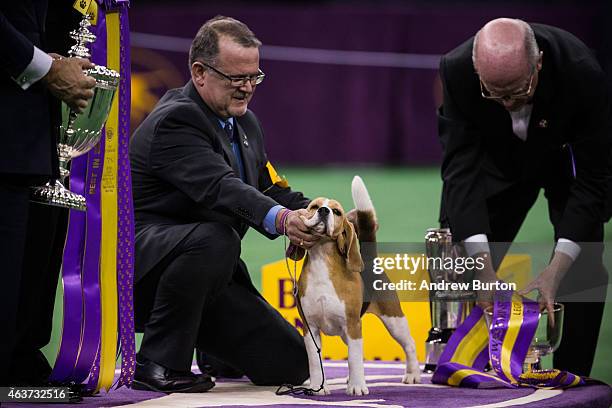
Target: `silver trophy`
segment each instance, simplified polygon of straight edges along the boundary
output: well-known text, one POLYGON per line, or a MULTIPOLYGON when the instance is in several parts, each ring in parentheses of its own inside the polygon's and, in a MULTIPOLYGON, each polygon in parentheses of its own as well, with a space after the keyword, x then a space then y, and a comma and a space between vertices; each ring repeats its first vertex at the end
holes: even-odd
MULTIPOLYGON (((471 290, 456 291, 448 290, 430 291, 430 301, 431 323, 432 327, 429 332, 426 342, 425 372, 433 372, 444 349, 450 337, 456 328, 462 323, 472 310, 477 294, 471 290)), ((473 277, 473 271, 464 270, 460 272, 454 269, 446 269, 443 262, 430 262, 436 260, 455 259, 459 256, 463 256, 462 247, 452 242, 452 235, 449 228, 429 228, 425 237, 426 254, 428 259, 428 274, 432 283, 439 283, 443 282, 456 283, 471 282, 473 277)))
MULTIPOLYGON (((557 350, 560 345, 563 331, 564 309, 564 305, 559 303, 554 303, 553 310, 554 320, 551 319, 547 309, 541 310, 535 334, 529 346, 523 365, 523 373, 535 373, 542 372, 542 363, 541 358, 550 354, 557 350)), ((493 306, 489 306, 484 311, 487 327, 490 331, 494 313, 493 306)))
MULTIPOLYGON (((62 181, 69 176, 68 164, 70 160, 88 152, 99 143, 101 136, 101 131, 108 117, 113 99, 119 83, 120 76, 118 72, 96 64, 94 67, 85 71, 86 75, 93 77, 96 81, 94 94, 87 107, 82 113, 76 113, 62 101, 62 121, 58 143, 59 167, 59 173, 62 181)), ((31 201, 57 206, 84 211, 86 210, 86 201, 84 197, 65 188, 60 180, 52 180, 44 186, 33 187, 31 193, 31 201)), ((89 16, 85 15, 81 21, 79 29, 70 32, 70 37, 76 41, 67 54, 71 57, 91 58, 87 45, 96 40, 96 36, 89 31, 89 16)))

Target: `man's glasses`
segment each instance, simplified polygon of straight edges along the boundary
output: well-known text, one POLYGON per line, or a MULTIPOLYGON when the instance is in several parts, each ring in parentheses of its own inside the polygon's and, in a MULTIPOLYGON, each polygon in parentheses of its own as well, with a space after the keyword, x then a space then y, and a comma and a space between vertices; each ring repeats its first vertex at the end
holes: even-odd
POLYGON ((535 77, 535 69, 533 69, 529 80, 529 84, 527 89, 512 94, 504 95, 495 95, 490 92, 479 78, 480 85, 481 91, 481 95, 483 98, 497 101, 508 102, 515 100, 527 98, 530 94, 532 90, 534 75, 535 77))
POLYGON ((199 62, 203 65, 212 70, 219 75, 224 78, 230 81, 231 87, 240 87, 244 86, 248 81, 253 86, 260 84, 264 80, 265 76, 264 72, 259 69, 257 74, 251 75, 230 76, 207 64, 203 62, 199 62))

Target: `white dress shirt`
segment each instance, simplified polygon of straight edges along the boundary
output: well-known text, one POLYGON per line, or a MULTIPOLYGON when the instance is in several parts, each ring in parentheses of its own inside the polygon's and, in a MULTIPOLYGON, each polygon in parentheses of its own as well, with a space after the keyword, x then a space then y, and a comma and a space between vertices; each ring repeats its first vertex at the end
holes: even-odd
POLYGON ((17 78, 13 78, 23 90, 25 90, 45 76, 49 71, 53 60, 51 56, 34 46, 34 52, 32 60, 22 73, 17 78))

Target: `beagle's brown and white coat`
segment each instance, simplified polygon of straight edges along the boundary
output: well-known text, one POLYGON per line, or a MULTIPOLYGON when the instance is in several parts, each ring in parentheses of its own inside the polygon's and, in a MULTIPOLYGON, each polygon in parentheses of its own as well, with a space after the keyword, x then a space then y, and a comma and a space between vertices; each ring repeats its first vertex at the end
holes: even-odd
MULTIPOLYGON (((359 242, 375 242, 376 215, 367 190, 361 178, 355 176, 352 186, 353 199, 357 210, 357 222, 359 237, 339 202, 326 198, 317 198, 310 203, 304 220, 307 226, 324 236, 308 251, 298 283, 298 294, 301 306, 299 310, 301 317, 309 326, 315 340, 305 329, 304 338, 309 360, 310 387, 316 390, 323 384, 322 394, 330 394, 324 382, 316 346, 321 343, 320 331, 327 335, 340 336, 348 346, 348 356, 349 374, 346 393, 350 395, 363 395, 368 394, 364 373, 361 316, 363 301, 363 284, 361 274, 364 265, 360 251, 359 242)), ((408 324, 396 295, 394 298, 371 302, 366 311, 378 316, 392 336, 401 346, 406 354, 406 369, 402 382, 407 383, 420 383, 420 372, 416 355, 415 344, 410 334, 408 324)))

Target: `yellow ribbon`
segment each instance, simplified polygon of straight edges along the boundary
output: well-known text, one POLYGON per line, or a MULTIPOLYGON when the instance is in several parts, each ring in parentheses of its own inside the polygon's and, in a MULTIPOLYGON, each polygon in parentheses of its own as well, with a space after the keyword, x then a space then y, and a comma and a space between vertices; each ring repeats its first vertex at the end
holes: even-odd
POLYGON ((502 344, 501 357, 501 367, 504 374, 510 380, 512 384, 517 384, 518 382, 516 378, 512 375, 511 368, 511 356, 520 330, 523 322, 524 310, 523 303, 514 296, 512 301, 510 317, 508 323, 508 327, 502 344))
POLYGON ((476 359, 485 347, 488 347, 488 331, 484 315, 480 319, 467 334, 458 346, 450 361, 472 367, 476 359))
POLYGON ((92 25, 96 25, 98 16, 98 5, 96 1, 90 0, 76 0, 74 4, 73 3, 73 8, 83 15, 87 14, 91 15, 90 21, 92 25))
POLYGON ((488 374, 480 371, 469 369, 462 369, 455 372, 449 377, 447 381, 448 385, 453 386, 459 386, 462 381, 467 377, 473 375, 477 375, 487 377, 492 379, 505 385, 505 382, 498 377, 494 375, 488 374))
POLYGON ((270 162, 269 161, 266 163, 266 167, 268 171, 272 183, 277 185, 280 187, 285 188, 289 187, 288 181, 284 178, 278 175, 278 174, 270 162))
MULTIPOLYGON (((98 381, 97 390, 104 388, 108 391, 112 385, 114 377, 117 347, 118 317, 117 282, 117 225, 118 213, 117 202, 118 141, 119 93, 118 91, 111 107, 106 127, 104 167, 101 183, 101 211, 102 227, 101 260, 100 270, 101 276, 102 321, 100 355, 100 373, 98 381)), ((108 13, 106 17, 107 31, 107 67, 120 72, 120 38, 119 13, 108 13)))

